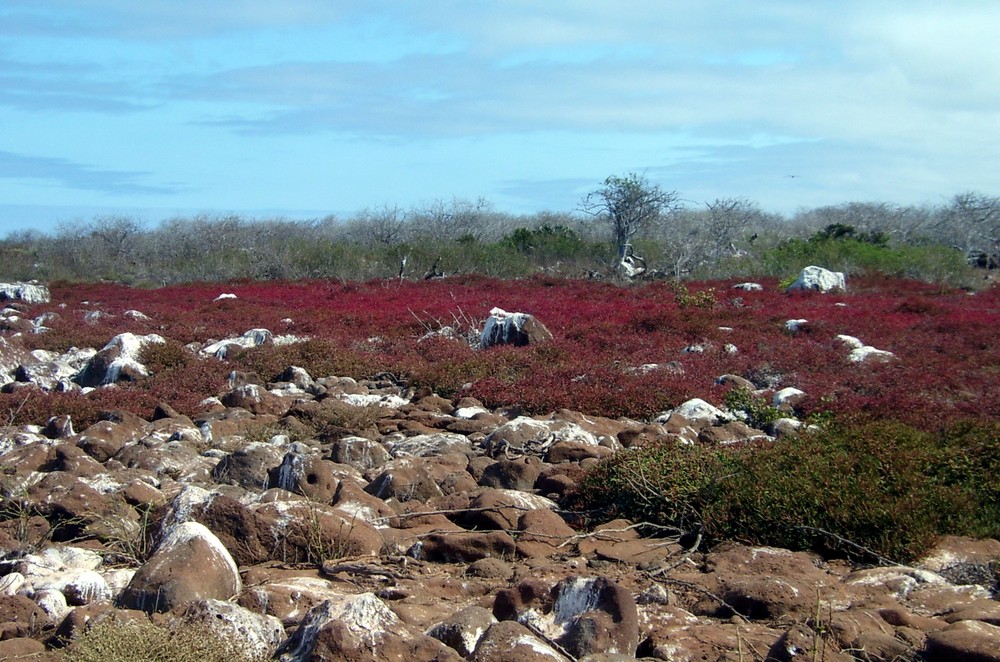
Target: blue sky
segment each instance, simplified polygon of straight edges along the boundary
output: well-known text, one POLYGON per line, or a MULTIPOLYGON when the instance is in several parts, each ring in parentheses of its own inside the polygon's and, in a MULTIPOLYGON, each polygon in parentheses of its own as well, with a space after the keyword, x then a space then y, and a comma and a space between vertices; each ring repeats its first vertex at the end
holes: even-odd
POLYGON ((743 196, 776 213, 855 200, 937 204, 959 191, 1000 192, 1000 2, 960 0, 941 2, 879 0, 633 1, 626 3, 550 0, 357 1, 295 0, 4 0, 0 7, 0 233, 122 214, 150 223, 181 215, 237 213, 252 217, 315 218, 387 205, 415 207, 441 200, 484 198, 504 212, 570 211, 608 175, 637 172, 695 205, 720 197, 743 196))

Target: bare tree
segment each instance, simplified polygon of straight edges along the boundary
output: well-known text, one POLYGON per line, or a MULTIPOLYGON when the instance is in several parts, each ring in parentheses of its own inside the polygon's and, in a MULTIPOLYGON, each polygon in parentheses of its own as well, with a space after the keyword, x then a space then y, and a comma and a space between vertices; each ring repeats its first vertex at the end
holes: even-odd
POLYGON ((1000 250, 1000 198, 987 196, 979 193, 967 192, 955 196, 939 222, 939 228, 951 236, 951 242, 962 250, 971 258, 980 259, 984 256, 988 260, 1000 250))
POLYGON ((356 221, 360 227, 360 231, 364 237, 366 242, 371 244, 389 246, 401 241, 407 222, 407 218, 405 212, 397 206, 386 205, 375 209, 366 209, 359 213, 356 221))
POLYGON ((581 203, 580 210, 610 225, 612 237, 620 260, 626 257, 632 238, 642 231, 658 224, 668 215, 679 208, 678 194, 674 191, 665 191, 639 175, 631 173, 623 177, 611 175, 605 180, 602 187, 588 194, 581 203))
POLYGON ((735 257, 741 254, 738 244, 742 242, 750 229, 762 225, 761 221, 764 215, 757 205, 743 198, 722 198, 706 203, 707 219, 710 249, 710 254, 707 258, 714 261, 729 257, 735 257))

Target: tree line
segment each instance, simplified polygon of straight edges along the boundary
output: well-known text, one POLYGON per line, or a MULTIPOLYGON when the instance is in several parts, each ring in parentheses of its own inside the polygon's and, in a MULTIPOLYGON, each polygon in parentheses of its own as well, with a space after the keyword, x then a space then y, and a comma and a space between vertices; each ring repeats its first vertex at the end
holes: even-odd
POLYGON ((722 198, 695 205, 635 174, 609 177, 572 211, 516 215, 499 212, 486 199, 439 201, 406 209, 389 205, 363 210, 348 218, 327 217, 313 220, 253 219, 230 215, 173 218, 150 228, 127 216, 107 216, 60 225, 54 233, 14 231, 0 241, 0 278, 7 280, 111 281, 146 287, 196 281, 326 278, 349 280, 432 277, 472 273, 501 277, 521 277, 541 273, 562 277, 649 279, 719 278, 774 275, 783 278, 810 262, 826 261, 822 266, 854 273, 871 269, 958 286, 972 276, 970 266, 996 268, 1000 251, 1000 198, 972 192, 960 194, 939 205, 904 206, 881 202, 854 202, 802 210, 788 217, 766 212, 747 198, 722 198))

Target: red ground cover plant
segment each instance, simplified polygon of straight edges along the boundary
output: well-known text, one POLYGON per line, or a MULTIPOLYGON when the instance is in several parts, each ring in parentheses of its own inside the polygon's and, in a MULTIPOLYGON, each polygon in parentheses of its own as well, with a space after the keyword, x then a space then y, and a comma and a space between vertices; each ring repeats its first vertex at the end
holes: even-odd
MULTIPOLYGON (((470 276, 424 282, 382 281, 355 283, 325 281, 192 284, 142 291, 109 284, 52 284, 52 303, 32 307, 28 314, 59 313, 47 333, 27 338, 33 347, 62 351, 72 346, 100 347, 119 332, 157 333, 181 345, 235 336, 255 327, 313 339, 307 343, 251 349, 229 363, 197 359, 162 370, 144 383, 100 390, 87 398, 105 406, 134 407, 145 413, 161 398, 189 414, 203 397, 217 394, 229 369, 251 369, 272 380, 286 365, 301 365, 317 377, 332 374, 361 377, 389 371, 451 396, 474 395, 490 406, 515 406, 538 414, 562 407, 611 416, 649 417, 690 397, 700 397, 719 403, 723 392, 713 384, 719 375, 734 372, 771 389, 794 385, 808 393, 801 414, 891 418, 927 429, 963 419, 1000 419, 1000 347, 993 340, 1000 321, 1000 293, 994 288, 971 294, 879 275, 854 279, 845 293, 782 293, 775 279, 762 279, 763 292, 733 290, 734 281, 684 284, 657 283, 628 287, 592 281, 537 278, 504 281, 470 276), (458 341, 439 338, 420 341, 421 336, 444 325, 474 326, 494 307, 535 314, 555 335, 553 342, 535 347, 476 350, 458 341), (841 334, 855 336, 868 345, 895 353, 897 360, 887 364, 855 364, 848 361, 849 348, 835 338, 841 334), (783 324, 790 319, 808 319, 798 333, 788 333, 783 324), (130 309, 144 313, 148 321, 124 315, 130 309), (95 321, 83 322, 85 314, 101 312, 95 321), (234 293, 237 299, 214 300, 222 293, 234 293), (643 364, 658 364, 660 368, 638 371, 643 364), (698 344, 702 353, 683 351, 698 344)), ((19 404, 14 393, 0 400, 10 412, 19 404)))

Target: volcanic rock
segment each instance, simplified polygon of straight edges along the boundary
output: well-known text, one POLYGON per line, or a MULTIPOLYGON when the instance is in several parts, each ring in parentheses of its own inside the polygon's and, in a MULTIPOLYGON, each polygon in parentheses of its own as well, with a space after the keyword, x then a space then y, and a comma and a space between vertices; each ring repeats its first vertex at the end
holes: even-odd
POLYGON ((118 601, 121 607, 152 612, 164 612, 191 601, 206 599, 228 600, 238 595, 243 586, 234 559, 215 535, 203 525, 196 522, 184 522, 168 530, 152 555, 138 570, 118 601))

